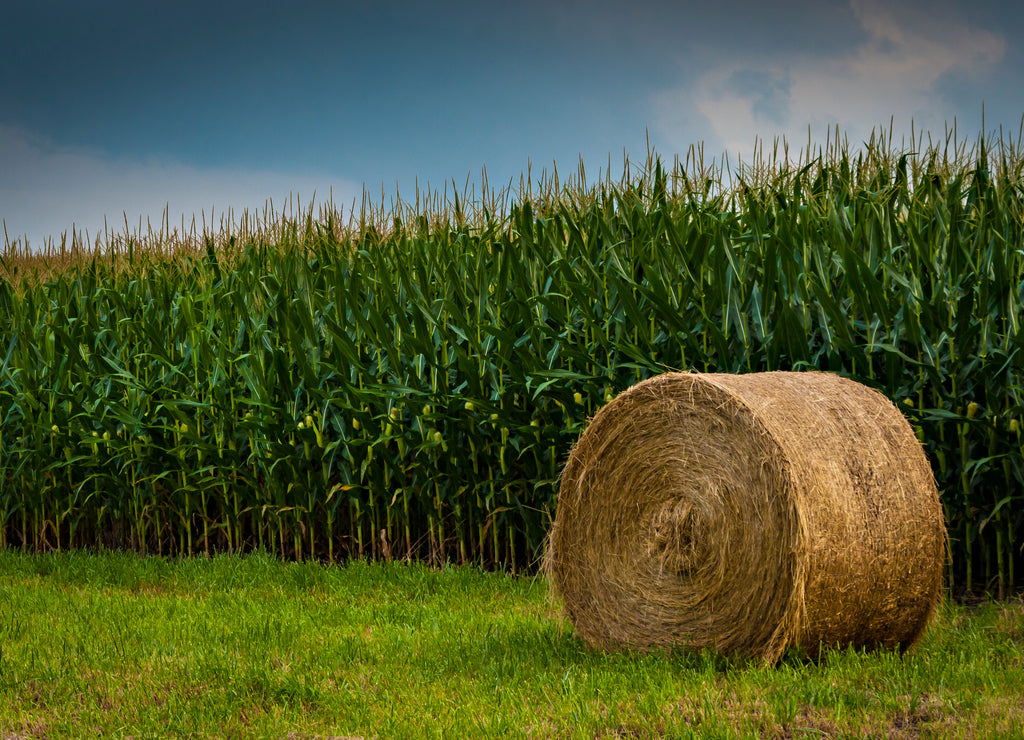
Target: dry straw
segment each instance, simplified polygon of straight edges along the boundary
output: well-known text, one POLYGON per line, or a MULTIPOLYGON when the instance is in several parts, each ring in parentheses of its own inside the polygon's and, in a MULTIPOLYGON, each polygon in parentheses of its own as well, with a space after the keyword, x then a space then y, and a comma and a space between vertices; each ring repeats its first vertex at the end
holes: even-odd
POLYGON ((771 372, 745 375, 668 373, 633 386, 598 412, 573 449, 563 474, 547 560, 548 575, 580 637, 596 648, 706 647, 772 662, 796 645, 815 655, 824 644, 906 649, 918 639, 937 605, 944 559, 945 531, 941 506, 929 464, 911 428, 888 398, 856 382, 826 373, 771 372))

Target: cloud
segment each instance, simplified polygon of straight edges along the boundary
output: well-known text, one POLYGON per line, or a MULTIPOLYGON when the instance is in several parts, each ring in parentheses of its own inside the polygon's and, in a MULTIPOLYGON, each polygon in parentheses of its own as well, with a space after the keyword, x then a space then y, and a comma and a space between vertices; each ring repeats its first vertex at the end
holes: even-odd
POLYGON ((210 227, 230 210, 236 222, 247 208, 250 214, 261 213, 271 200, 278 213, 290 198, 306 208, 315 197, 319 205, 330 198, 347 214, 354 198, 361 198, 362 185, 321 173, 199 168, 175 162, 112 157, 102 152, 63 146, 16 128, 0 127, 0 212, 10 241, 27 239, 30 247, 39 249, 49 237, 59 245, 62 233, 87 235, 90 243, 107 228, 124 235, 126 218, 131 231, 148 232, 147 221, 156 232, 166 213, 171 229, 190 229, 194 218, 200 232, 204 215, 210 227))
POLYGON ((788 74, 777 70, 747 69, 735 70, 726 82, 726 90, 737 96, 749 101, 752 115, 755 119, 775 124, 783 124, 789 116, 789 102, 792 92, 792 81, 788 74))
POLYGON ((941 83, 951 75, 975 75, 984 73, 1004 57, 1007 42, 1000 36, 969 26, 941 4, 915 7, 872 0, 852 0, 849 7, 861 38, 833 56, 810 55, 798 49, 784 49, 755 56, 728 54, 728 62, 718 50, 715 59, 705 60, 701 72, 691 76, 692 83, 659 93, 654 100, 655 128, 676 146, 688 146, 695 132, 688 125, 695 121, 707 122, 700 138, 735 155, 749 157, 756 136, 769 143, 776 136, 784 136, 796 147, 806 143, 809 129, 816 142, 823 141, 828 129, 838 126, 854 146, 867 139, 875 127, 887 126, 892 118, 901 128, 913 120, 917 130, 941 130, 955 115, 980 111, 982 100, 964 102, 972 108, 965 111, 940 95, 941 83))

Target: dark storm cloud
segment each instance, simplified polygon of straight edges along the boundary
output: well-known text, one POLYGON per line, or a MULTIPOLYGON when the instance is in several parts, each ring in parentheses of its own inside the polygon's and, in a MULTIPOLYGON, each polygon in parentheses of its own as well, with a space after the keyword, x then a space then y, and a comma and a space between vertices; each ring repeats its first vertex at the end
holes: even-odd
POLYGON ((599 165, 616 168, 624 151, 642 160, 648 140, 666 157, 704 141, 710 150, 749 146, 755 136, 790 135, 836 123, 849 127, 853 140, 892 118, 937 126, 956 115, 964 128, 979 126, 982 101, 989 125, 1018 125, 1024 106, 1017 91, 1024 47, 1013 29, 1024 27, 1024 3, 1001 0, 905 2, 810 0, 691 2, 647 0, 564 0, 399 2, 180 2, 164 4, 117 1, 98 3, 40 0, 5 4, 2 14, 4 41, 0 48, 0 153, 7 157, 0 185, 0 214, 18 232, 20 223, 69 225, 67 214, 83 215, 171 200, 190 208, 189 191, 226 203, 329 183, 366 183, 372 192, 411 192, 414 184, 464 182, 486 166, 493 185, 516 181, 530 161, 536 171, 555 160, 572 170, 581 155, 593 174, 599 165), (106 192, 102 205, 78 192, 106 192), (229 184, 248 181, 254 186, 243 193, 229 184))

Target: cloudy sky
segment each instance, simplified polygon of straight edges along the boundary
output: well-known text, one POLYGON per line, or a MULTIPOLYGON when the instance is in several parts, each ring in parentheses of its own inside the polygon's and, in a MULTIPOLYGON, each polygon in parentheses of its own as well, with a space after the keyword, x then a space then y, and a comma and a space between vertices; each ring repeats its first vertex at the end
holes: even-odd
POLYGON ((574 171, 581 156, 593 176, 611 160, 613 172, 620 172, 624 152, 643 160, 648 140, 666 161, 702 142, 707 156, 749 157, 756 138, 786 137, 796 149, 837 124, 854 146, 892 119, 897 140, 914 126, 941 135, 955 117, 961 136, 976 137, 985 111, 985 129, 1018 132, 1024 110, 1020 79, 1024 64, 1024 4, 1018 0, 731 0, 708 2, 637 0, 430 0, 377 2, 292 2, 13 0, 2 5, 3 39, 0 49, 0 211, 10 240, 27 237, 32 247, 73 227, 94 236, 106 223, 119 228, 150 218, 155 225, 166 207, 172 224, 211 212, 253 210, 294 197, 349 203, 366 189, 413 198, 415 185, 478 182, 485 166, 492 186, 518 180, 528 165, 574 171))

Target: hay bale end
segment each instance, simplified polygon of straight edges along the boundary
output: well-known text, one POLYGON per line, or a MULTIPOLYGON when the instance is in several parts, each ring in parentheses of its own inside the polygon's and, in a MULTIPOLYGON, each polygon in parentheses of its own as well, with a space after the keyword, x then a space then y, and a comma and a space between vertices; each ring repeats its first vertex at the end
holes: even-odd
POLYGON ((789 648, 799 646, 816 656, 821 646, 907 648, 919 638, 934 611, 941 588, 945 549, 943 513, 929 463, 909 424, 887 398, 861 384, 832 374, 813 372, 774 372, 743 375, 668 373, 637 384, 600 409, 576 443, 563 472, 546 561, 548 576, 580 638, 600 649, 673 647, 706 648, 774 662, 789 648))

